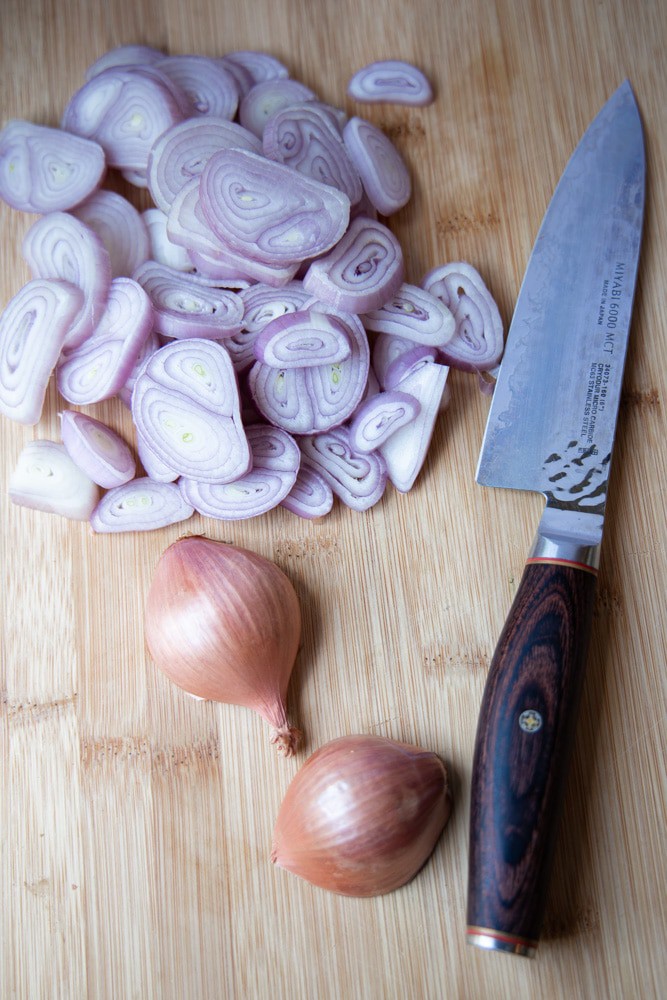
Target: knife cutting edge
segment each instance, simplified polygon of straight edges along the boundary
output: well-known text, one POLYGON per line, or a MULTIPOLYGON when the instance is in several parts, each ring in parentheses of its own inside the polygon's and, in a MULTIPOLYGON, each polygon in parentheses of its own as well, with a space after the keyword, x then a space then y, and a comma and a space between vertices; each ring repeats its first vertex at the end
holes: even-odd
POLYGON ((491 664, 482 701, 476 735, 471 792, 467 940, 480 947, 533 957, 538 943, 590 635, 611 459, 640 249, 644 207, 645 159, 641 120, 631 86, 626 80, 606 103, 583 136, 565 168, 543 220, 521 286, 491 404, 477 471, 478 484, 541 492, 547 500, 526 566, 491 664))

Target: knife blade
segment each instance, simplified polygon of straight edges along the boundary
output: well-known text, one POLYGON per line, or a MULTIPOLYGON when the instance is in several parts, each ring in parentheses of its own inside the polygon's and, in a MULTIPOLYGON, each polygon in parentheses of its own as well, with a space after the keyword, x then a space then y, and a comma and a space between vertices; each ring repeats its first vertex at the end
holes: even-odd
POLYGON ((467 940, 476 946, 534 957, 539 939, 590 634, 612 453, 640 251, 644 209, 645 157, 641 119, 631 86, 626 80, 607 102, 585 132, 561 176, 538 233, 520 289, 490 408, 476 475, 481 485, 537 491, 547 500, 512 606, 491 662, 480 709, 474 751, 470 809, 467 940))

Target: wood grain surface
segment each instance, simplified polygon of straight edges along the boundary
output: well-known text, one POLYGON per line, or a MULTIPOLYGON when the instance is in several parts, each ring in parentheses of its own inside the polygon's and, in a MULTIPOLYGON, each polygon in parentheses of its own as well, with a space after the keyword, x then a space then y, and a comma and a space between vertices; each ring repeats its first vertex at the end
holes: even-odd
MULTIPOLYGON (((57 437, 59 398, 51 386, 41 422, 31 429, 0 420, 2 783, 0 794, 2 897, 2 998, 120 1000, 461 998, 657 998, 665 995, 667 907, 665 734, 665 419, 667 244, 667 6, 659 0, 468 0, 225 0, 60 0, 0 0, 0 114, 54 125, 88 65, 110 47, 132 41, 214 56, 239 47, 270 50, 324 99, 371 118, 393 137, 411 168, 415 197, 390 223, 404 245, 410 281, 445 260, 467 259, 483 273, 508 323, 531 245, 554 186, 583 129, 626 76, 634 86, 645 124, 648 159, 647 218, 588 669, 542 941, 535 961, 482 952, 465 945, 469 789, 475 727, 488 666, 542 508, 541 497, 476 487, 474 473, 488 403, 471 376, 453 374, 451 408, 439 420, 428 462, 411 494, 388 490, 380 505, 363 515, 340 508, 315 525, 279 510, 254 521, 227 524, 196 518, 187 528, 247 546, 275 560, 291 578, 302 602, 304 630, 290 693, 290 714, 307 736, 303 754, 289 761, 276 759, 263 722, 246 710, 194 702, 157 674, 144 649, 143 605, 156 559, 183 528, 115 537, 95 536, 85 526, 12 506, 6 497, 6 481, 23 444, 35 437, 57 437), (440 753, 452 772, 453 816, 429 863, 410 885, 383 898, 356 900, 325 893, 272 866, 269 859, 272 825, 288 783, 307 754, 333 737, 366 731, 416 743, 440 753), (355 105, 345 97, 346 81, 365 62, 388 56, 416 61, 433 81, 437 101, 423 109, 355 105)), ((3 306, 29 277, 19 246, 31 219, 0 207, 0 299, 3 306)), ((114 400, 88 410, 130 437, 129 414, 114 400)))

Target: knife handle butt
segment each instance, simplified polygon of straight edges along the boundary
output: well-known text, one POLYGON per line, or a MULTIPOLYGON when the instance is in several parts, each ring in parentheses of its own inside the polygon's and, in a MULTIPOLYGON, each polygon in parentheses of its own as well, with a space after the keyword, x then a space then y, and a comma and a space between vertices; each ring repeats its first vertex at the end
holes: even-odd
POLYGON ((474 754, 471 795, 467 930, 468 941, 476 946, 528 956, 535 955, 543 918, 549 877, 582 686, 596 590, 596 570, 564 561, 535 558, 528 561, 490 667, 479 716, 474 754))

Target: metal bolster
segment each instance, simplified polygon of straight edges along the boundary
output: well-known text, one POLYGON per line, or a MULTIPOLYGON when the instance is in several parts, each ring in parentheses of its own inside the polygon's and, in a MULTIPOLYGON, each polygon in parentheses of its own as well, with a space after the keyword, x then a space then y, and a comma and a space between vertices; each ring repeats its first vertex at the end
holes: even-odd
POLYGON ((547 506, 541 519, 528 559, 572 563, 595 571, 599 568, 603 521, 602 516, 561 510, 547 506))

